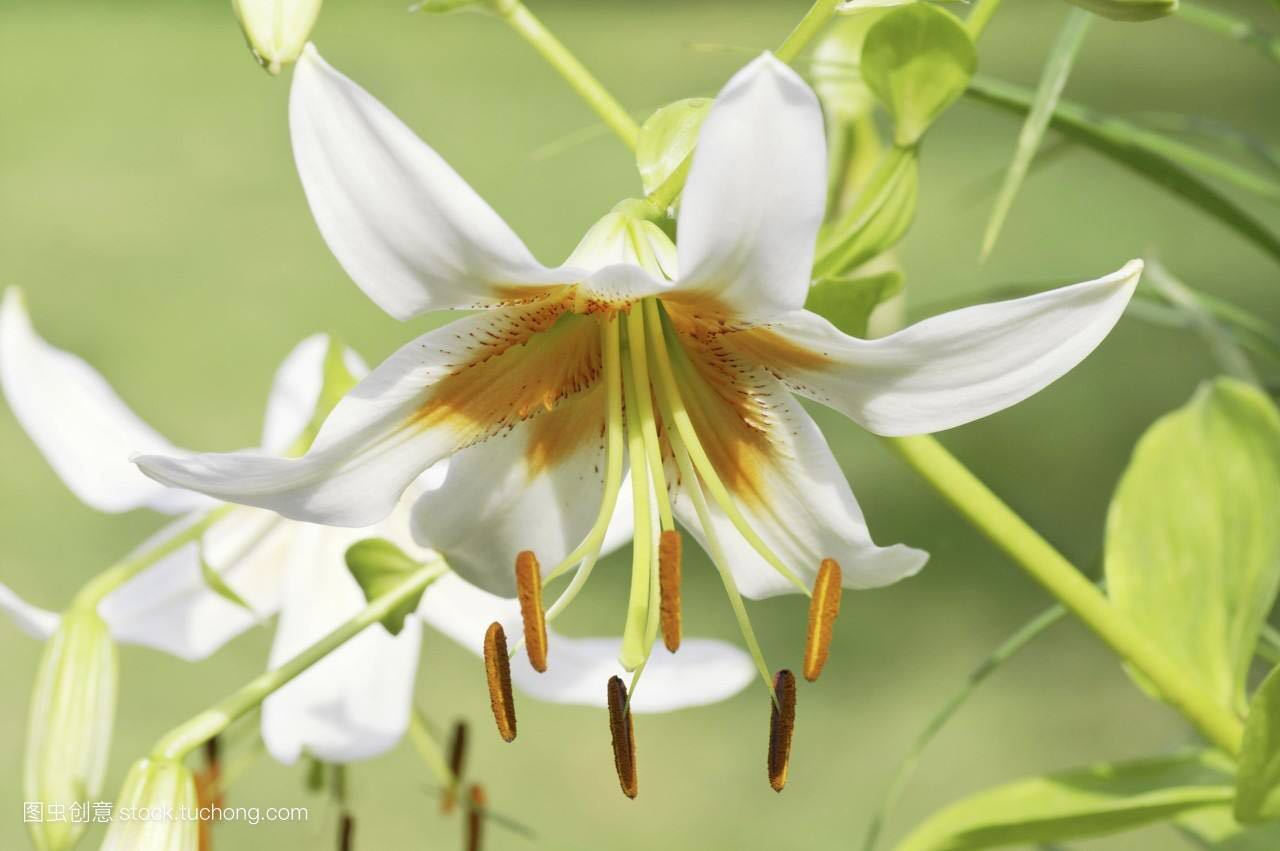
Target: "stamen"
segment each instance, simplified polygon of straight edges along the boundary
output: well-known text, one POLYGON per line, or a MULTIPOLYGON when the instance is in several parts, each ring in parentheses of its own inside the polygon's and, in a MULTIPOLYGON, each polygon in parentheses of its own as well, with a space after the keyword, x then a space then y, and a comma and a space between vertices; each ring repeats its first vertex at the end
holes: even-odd
POLYGON ((516 720, 512 690, 509 659, 506 642, 505 631, 500 623, 494 621, 487 630, 484 642, 484 658, 492 711, 500 734, 504 741, 511 742, 516 736, 516 720))
POLYGON ((339 851, 351 851, 354 847, 354 834, 355 824, 354 817, 348 812, 343 812, 340 820, 339 829, 338 847, 339 851))
POLYGON ((547 630, 541 595, 542 586, 540 566, 534 552, 525 550, 519 553, 516 560, 515 571, 518 595, 523 622, 526 649, 532 667, 539 672, 545 672, 547 667, 547 630))
POLYGON ((803 674, 810 683, 817 680, 827 662, 834 624, 839 614, 842 590, 842 575, 840 565, 833 559, 827 558, 822 561, 814 586, 810 603, 807 638, 803 664, 803 674))
POLYGON ((634 671, 647 660, 652 645, 648 638, 650 616, 657 589, 652 587, 656 580, 653 547, 653 520, 651 513, 649 469, 646 465, 643 434, 634 419, 638 408, 637 389, 631 376, 628 352, 623 349, 623 386, 627 415, 627 439, 633 498, 634 526, 630 588, 619 663, 628 671, 634 671))
POLYGON ((487 803, 487 796, 482 786, 474 783, 469 789, 468 813, 466 833, 466 851, 479 851, 482 844, 484 813, 487 803))
POLYGON ((660 607, 662 632, 665 646, 671 652, 677 652, 681 642, 681 597, 682 537, 676 529, 662 532, 659 549, 659 570, 661 601, 660 607))
POLYGON ((616 769, 622 791, 628 798, 635 799, 638 793, 638 779, 636 767, 636 751, 633 722, 628 703, 626 686, 618 676, 612 676, 607 685, 607 699, 610 718, 611 739, 616 769))
POLYGON ((774 681, 774 690, 777 698, 771 705, 771 715, 768 760, 768 770, 771 787, 777 792, 781 792, 785 786, 787 781, 792 738, 795 720, 796 686, 795 677, 791 671, 784 669, 778 672, 774 681))
POLYGON ((453 727, 450 740, 448 768, 450 780, 443 792, 441 810, 446 815, 452 812, 456 804, 457 789, 463 775, 465 760, 468 727, 465 721, 457 721, 453 727))

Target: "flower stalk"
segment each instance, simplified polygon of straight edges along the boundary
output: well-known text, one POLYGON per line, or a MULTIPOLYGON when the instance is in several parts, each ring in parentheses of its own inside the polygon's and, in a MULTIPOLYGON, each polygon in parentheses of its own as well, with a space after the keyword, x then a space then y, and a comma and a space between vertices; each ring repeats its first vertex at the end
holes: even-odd
POLYGON ((448 566, 439 560, 426 564, 405 577, 399 584, 370 603, 358 614, 279 667, 263 673, 223 700, 193 717, 161 738, 152 749, 153 759, 180 760, 209 739, 224 732, 230 724, 262 704, 267 698, 370 626, 379 622, 397 608, 423 592, 430 584, 448 571, 448 566))

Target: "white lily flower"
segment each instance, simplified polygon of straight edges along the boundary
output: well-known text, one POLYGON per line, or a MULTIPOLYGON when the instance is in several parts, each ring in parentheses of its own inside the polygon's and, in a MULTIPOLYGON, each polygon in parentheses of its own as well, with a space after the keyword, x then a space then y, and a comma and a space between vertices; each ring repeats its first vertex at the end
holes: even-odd
POLYGON ((309 45, 295 69, 290 106, 294 151, 304 189, 321 232, 343 267, 373 301, 400 320, 443 308, 480 310, 404 345, 340 401, 304 457, 275 459, 252 453, 151 453, 135 459, 144 472, 162 482, 312 522, 359 527, 386 518, 422 471, 451 457, 447 481, 419 498, 413 512, 414 537, 439 549, 463 578, 504 597, 517 593, 512 564, 528 550, 536 554, 548 579, 582 564, 581 579, 597 557, 629 461, 637 540, 623 657, 628 669, 643 666, 657 629, 658 535, 676 535, 675 521, 694 535, 726 574, 730 593, 757 598, 812 588, 826 562, 839 563, 814 597, 829 602, 840 588, 880 587, 920 571, 927 554, 902 545, 875 545, 853 494, 818 428, 793 394, 824 402, 879 435, 937 432, 994 413, 1027 398, 1067 372, 1095 348, 1115 324, 1134 291, 1142 265, 1135 261, 1106 277, 1025 298, 946 313, 879 340, 853 339, 804 308, 826 188, 823 119, 815 95, 795 72, 767 53, 749 64, 723 87, 706 120, 683 196, 675 244, 625 203, 594 226, 564 265, 548 269, 442 158, 365 91, 331 67, 309 45))
MULTIPOLYGON (((366 599, 343 561, 348 546, 365 537, 386 537, 422 561, 435 556, 409 539, 408 503, 382 522, 364 529, 331 528, 288 520, 262 509, 236 507, 212 524, 198 540, 176 549, 106 596, 97 609, 116 641, 151 647, 191 661, 205 658, 242 632, 278 612, 279 622, 269 661, 274 668, 363 609, 366 599), (204 575, 210 569, 232 594, 219 593, 204 575)), ((208 499, 161 488, 130 464, 111 463, 111 456, 171 446, 136 417, 89 364, 44 342, 32 328, 18 291, 10 288, 0 306, 0 381, 17 417, 62 479, 92 507, 119 511, 139 505, 168 508, 208 499)), ((375 624, 269 698, 263 708, 262 735, 272 755, 291 763, 304 751, 325 761, 344 762, 380 754, 400 741, 408 723, 421 638, 420 619, 411 619, 397 637, 375 624)), ((278 369, 269 399, 260 453, 285 453, 307 438, 323 393, 331 341, 319 334, 300 343, 278 369)), ((744 688, 751 678, 750 658, 730 644, 706 640, 701 657, 671 661, 637 710, 660 711, 726 699, 744 688)), ((419 609, 423 621, 479 653, 475 639, 492 620, 511 619, 512 602, 493 597, 446 576, 426 590, 419 609)), ((0 584, 0 608, 25 632, 43 640, 58 628, 59 616, 30 605, 0 584)), ((512 675, 536 697, 556 702, 604 705, 604 690, 589 695, 568 679, 560 687, 516 665, 512 675)), ((556 646, 592 665, 616 670, 617 641, 607 648, 596 640, 555 636, 556 646)), ((207 516, 204 508, 180 518, 137 550, 149 552, 207 516)), ((367 370, 349 349, 341 356, 345 368, 356 376, 367 370)), ((628 515, 610 531, 615 546, 629 539, 628 515)), ((425 475, 419 487, 438 485, 443 469, 425 475)))

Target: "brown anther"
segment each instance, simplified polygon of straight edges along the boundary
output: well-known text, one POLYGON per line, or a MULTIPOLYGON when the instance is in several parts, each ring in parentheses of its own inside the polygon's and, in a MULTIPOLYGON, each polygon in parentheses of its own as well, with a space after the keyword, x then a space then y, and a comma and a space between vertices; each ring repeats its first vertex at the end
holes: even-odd
POLYGON ((612 744, 616 770, 622 791, 628 798, 634 799, 638 793, 638 779, 636 767, 636 752, 633 721, 628 704, 627 689, 621 678, 613 675, 608 682, 607 695, 612 744))
POLYGON ((681 584, 682 540, 681 534, 673 529, 661 532, 659 551, 660 619, 665 647, 671 652, 676 652, 680 646, 682 630, 680 588, 681 584))
POLYGON ((349 812, 344 812, 341 817, 339 828, 339 838, 338 845, 339 851, 351 851, 354 847, 354 818, 349 812))
POLYGON ((834 624, 839 614, 842 590, 842 573, 839 564, 833 559, 827 558, 822 561, 813 589, 809 612, 807 637, 803 663, 803 674, 808 681, 812 682, 818 679, 828 659, 834 624))
POLYGON ((220 754, 220 739, 215 736, 207 741, 204 746, 205 767, 194 776, 198 804, 202 811, 209 807, 210 817, 199 819, 197 851, 213 851, 213 826, 217 812, 221 809, 224 803, 222 784, 220 754))
POLYGON ((450 782, 443 792, 441 809, 442 813, 447 814, 451 813, 455 807, 457 790, 462 778, 465 761, 467 734, 468 729, 465 721, 457 721, 452 729, 449 747, 449 770, 451 778, 450 782))
POLYGON ((482 844, 482 833, 485 810, 487 803, 487 796, 482 786, 478 784, 472 784, 468 792, 468 802, 465 847, 468 851, 479 851, 482 844))
POLYGON ((541 594, 542 588, 540 565, 533 551, 521 551, 516 558, 515 572, 518 595, 523 622, 526 650, 532 667, 539 672, 545 672, 547 665, 547 636, 546 623, 541 594))
POLYGON ((776 702, 771 702, 771 714, 768 759, 768 773, 771 787, 777 792, 781 792, 787 783, 790 752, 795 720, 796 682, 794 675, 791 671, 783 669, 776 674, 774 682, 776 702))
POLYGON ((505 742, 511 742, 516 737, 516 719, 513 700, 509 658, 505 634, 501 624, 494 621, 487 630, 484 642, 484 657, 486 673, 492 709, 499 732, 505 742))

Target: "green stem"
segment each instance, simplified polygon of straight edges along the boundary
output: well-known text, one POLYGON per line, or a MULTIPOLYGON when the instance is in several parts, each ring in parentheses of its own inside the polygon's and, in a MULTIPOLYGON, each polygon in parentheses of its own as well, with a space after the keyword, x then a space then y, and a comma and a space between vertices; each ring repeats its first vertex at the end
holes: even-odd
POLYGON ((145 569, 190 543, 197 540, 210 528, 232 511, 236 506, 224 505, 211 510, 197 522, 151 548, 114 564, 88 582, 76 596, 72 604, 73 608, 94 609, 106 596, 145 569))
POLYGON ((977 41, 1001 4, 1001 0, 979 0, 965 20, 965 27, 972 40, 977 41))
POLYGON ((600 82, 521 1, 497 3, 497 14, 505 20, 555 69, 597 114, 609 128, 631 149, 635 150, 639 129, 637 123, 625 109, 600 82))
POLYGON ((448 566, 438 560, 426 564, 407 576, 393 589, 381 595, 356 615, 279 667, 263 673, 215 705, 201 712, 162 737, 153 748, 152 757, 158 759, 180 760, 209 739, 220 734, 234 721, 256 708, 268 697, 370 626, 380 621, 406 601, 421 593, 432 582, 448 570, 448 566))
POLYGON ((451 769, 444 751, 435 738, 423 713, 415 707, 410 717, 408 733, 413 747, 436 776, 442 787, 456 792, 458 780, 451 769))
POLYGON ((776 57, 789 64, 793 62, 828 21, 834 16, 840 0, 817 0, 778 48, 775 52, 776 57))
POLYGON ((1115 610, 1099 589, 931 436, 887 438, 887 443, 964 517, 1077 616, 1116 653, 1144 676, 1209 740, 1232 756, 1239 753, 1243 729, 1239 719, 1192 684, 1156 645, 1115 610))

